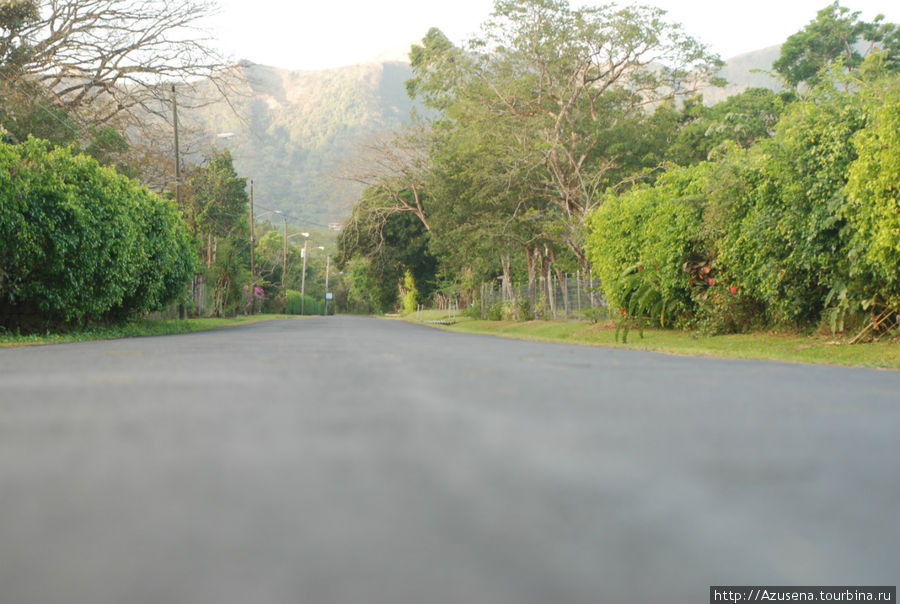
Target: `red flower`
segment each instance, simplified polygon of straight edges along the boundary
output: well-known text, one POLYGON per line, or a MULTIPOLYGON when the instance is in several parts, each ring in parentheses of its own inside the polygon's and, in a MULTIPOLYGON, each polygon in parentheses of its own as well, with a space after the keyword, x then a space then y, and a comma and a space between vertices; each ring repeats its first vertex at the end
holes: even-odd
POLYGON ((737 286, 732 286, 730 290, 731 294, 736 294, 738 289, 737 286))
POLYGON ((714 278, 709 278, 708 281, 709 285, 712 286, 716 283, 715 282, 714 278))

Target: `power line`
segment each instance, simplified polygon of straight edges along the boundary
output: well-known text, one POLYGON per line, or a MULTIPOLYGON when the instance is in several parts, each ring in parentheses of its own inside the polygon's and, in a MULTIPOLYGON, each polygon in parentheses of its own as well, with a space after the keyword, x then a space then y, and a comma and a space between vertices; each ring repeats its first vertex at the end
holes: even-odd
POLYGON ((17 88, 21 93, 27 97, 38 107, 43 110, 54 120, 66 129, 76 136, 80 135, 89 138, 90 134, 84 125, 78 124, 80 131, 74 128, 69 124, 60 119, 58 115, 42 103, 42 99, 31 93, 22 86, 16 81, 10 78, 0 69, 0 76, 12 86, 17 88))

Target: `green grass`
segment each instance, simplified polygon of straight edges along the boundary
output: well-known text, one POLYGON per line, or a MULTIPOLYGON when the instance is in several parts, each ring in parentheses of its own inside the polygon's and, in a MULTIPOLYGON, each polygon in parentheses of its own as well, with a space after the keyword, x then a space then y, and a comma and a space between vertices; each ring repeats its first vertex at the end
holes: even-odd
POLYGON ((293 318, 287 315, 255 315, 235 318, 209 318, 178 320, 166 320, 144 319, 132 321, 118 326, 92 326, 66 332, 22 335, 0 331, 0 348, 73 342, 115 339, 123 338, 180 334, 212 330, 237 325, 241 325, 276 319, 293 318))
MULTIPOLYGON (((616 342, 614 321, 604 323, 537 321, 524 322, 502 321, 482 321, 459 316, 456 324, 442 328, 461 332, 487 334, 526 340, 634 349, 681 355, 767 360, 891 369, 900 369, 900 344, 898 340, 852 345, 830 336, 809 336, 771 332, 718 336, 704 336, 690 331, 646 329, 642 340, 636 328, 629 335, 627 344, 616 342)), ((427 311, 426 320, 446 317, 446 312, 427 311)), ((414 313, 404 319, 415 321, 414 313)))

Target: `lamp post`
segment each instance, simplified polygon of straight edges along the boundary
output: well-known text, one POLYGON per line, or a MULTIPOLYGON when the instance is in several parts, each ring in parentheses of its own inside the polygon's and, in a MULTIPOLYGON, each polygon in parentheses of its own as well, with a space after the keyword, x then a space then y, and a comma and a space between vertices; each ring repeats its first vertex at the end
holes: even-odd
POLYGON ((309 233, 300 233, 304 238, 304 245, 302 254, 303 260, 301 283, 301 315, 305 315, 305 285, 306 269, 309 233))
POLYGON ((328 310, 329 292, 328 286, 329 282, 330 260, 330 253, 326 257, 326 267, 325 290, 325 301, 324 314, 327 318, 328 314, 328 310))

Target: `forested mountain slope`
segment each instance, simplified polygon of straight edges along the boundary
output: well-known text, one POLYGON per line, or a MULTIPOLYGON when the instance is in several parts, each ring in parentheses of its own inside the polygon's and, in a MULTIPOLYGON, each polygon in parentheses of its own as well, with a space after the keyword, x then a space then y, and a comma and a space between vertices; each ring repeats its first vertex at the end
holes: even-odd
MULTIPOLYGON (((225 102, 186 113, 186 125, 209 133, 234 132, 235 136, 219 143, 231 149, 239 173, 254 180, 256 199, 260 207, 289 211, 293 222, 326 224, 344 219, 361 189, 360 185, 341 179, 340 175, 360 161, 360 148, 375 137, 394 129, 408 119, 412 104, 406 95, 405 82, 411 75, 410 66, 402 61, 369 63, 321 71, 294 71, 245 62, 235 65, 238 85, 230 108, 225 102)), ((718 102, 749 87, 775 87, 777 82, 771 77, 753 70, 771 70, 771 64, 778 57, 780 47, 773 47, 735 57, 728 61, 720 74, 730 82, 726 88, 707 88, 702 91, 707 104, 718 102)), ((195 162, 201 159, 203 147, 188 148, 189 155, 195 162)))

